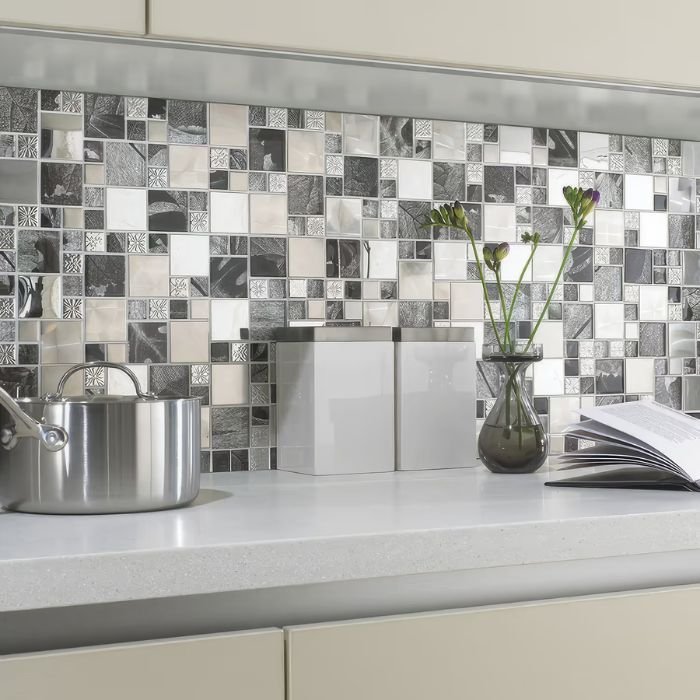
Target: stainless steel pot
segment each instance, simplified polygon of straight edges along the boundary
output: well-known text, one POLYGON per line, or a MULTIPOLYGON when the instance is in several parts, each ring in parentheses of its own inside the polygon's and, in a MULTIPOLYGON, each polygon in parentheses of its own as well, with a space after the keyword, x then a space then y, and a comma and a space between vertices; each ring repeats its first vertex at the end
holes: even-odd
POLYGON ((191 502, 198 495, 200 470, 200 399, 196 397, 159 397, 142 391, 137 378, 126 366, 108 362, 91 362, 74 366, 63 375, 55 393, 41 398, 14 399, 0 387, 0 506, 17 511, 51 514, 86 514, 146 511, 177 507, 191 502), (113 368, 126 373, 134 383, 136 396, 87 396, 63 397, 63 391, 68 378, 77 371, 92 367, 113 368))

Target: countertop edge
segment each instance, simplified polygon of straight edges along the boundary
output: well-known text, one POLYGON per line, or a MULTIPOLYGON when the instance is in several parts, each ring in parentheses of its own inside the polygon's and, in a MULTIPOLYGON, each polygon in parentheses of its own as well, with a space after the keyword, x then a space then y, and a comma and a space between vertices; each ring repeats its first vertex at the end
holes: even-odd
POLYGON ((700 549, 700 511, 681 510, 556 520, 500 524, 312 538, 235 543, 155 550, 102 552, 94 554, 22 559, 0 562, 0 612, 127 601, 378 578, 560 562, 700 549), (640 525, 655 538, 640 541, 640 525), (675 519, 674 527, 669 527, 669 519, 675 519))

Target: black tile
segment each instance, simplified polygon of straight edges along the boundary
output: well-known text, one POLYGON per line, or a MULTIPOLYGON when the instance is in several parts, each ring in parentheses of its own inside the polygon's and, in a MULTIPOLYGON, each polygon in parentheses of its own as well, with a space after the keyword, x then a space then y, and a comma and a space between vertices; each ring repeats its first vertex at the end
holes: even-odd
POLYGON ((404 200, 400 200, 398 206, 398 237, 401 239, 421 239, 425 240, 431 238, 431 230, 422 227, 428 217, 433 204, 428 201, 404 200))
POLYGON ((399 157, 412 157, 413 153, 413 118, 382 116, 380 119, 380 152, 382 156, 399 157))
POLYGON ((0 92, 0 131, 5 132, 37 133, 38 103, 38 90, 26 88, 13 88, 1 87, 0 92))
POLYGON ((78 206, 82 204, 83 169, 82 165, 70 163, 41 162, 41 203, 65 206, 78 206))
POLYGON ((284 171, 286 162, 285 154, 286 150, 286 132, 278 129, 258 128, 250 128, 249 133, 249 148, 250 170, 269 171, 284 171))
POLYGON ((86 254, 85 259, 85 295, 89 297, 125 297, 125 257, 121 255, 94 255, 86 254))
POLYGON ((230 362, 231 358, 231 348, 230 343, 220 342, 212 342, 210 345, 210 356, 212 362, 230 362))
MULTIPOLYGON (((58 231, 29 230, 19 229, 17 237, 17 258, 16 267, 18 272, 60 273, 60 235, 58 231)), ((2 251, 0 255, 0 270, 11 272, 15 271, 14 253, 2 251)))
POLYGON ((226 257, 211 257, 210 262, 210 296, 214 298, 246 298, 248 294, 247 272, 248 262, 246 258, 226 257))
POLYGON ((169 396, 189 396, 189 367, 186 365, 162 365, 149 367, 149 390, 158 396, 168 397, 169 396))
POLYGON ((187 202, 187 192, 172 190, 148 190, 148 226, 150 231, 184 232, 188 229, 187 202))
POLYGON ((262 277, 266 278, 275 277, 285 277, 287 272, 286 259, 286 239, 274 237, 254 237, 250 239, 250 269, 252 277, 262 277))
POLYGON ((378 197, 378 159, 374 158, 355 156, 345 156, 344 161, 344 194, 347 196, 353 196, 378 197))
MULTIPOLYGON (((288 213, 292 215, 322 215, 324 211, 323 182, 323 177, 315 175, 288 175, 288 213)), ((376 196, 376 192, 371 196, 376 196)))
POLYGON ((465 168, 463 163, 433 162, 433 198, 436 200, 453 200, 464 201, 465 197, 465 168))
POLYGON ((553 167, 567 167, 578 168, 578 150, 577 139, 578 135, 576 131, 549 129, 548 134, 549 165, 553 167))
POLYGON ((162 322, 129 322, 128 329, 129 362, 136 363, 163 363, 167 361, 167 325, 162 322))
POLYGON ((86 93, 84 99, 84 137, 89 138, 114 139, 125 139, 124 101, 122 97, 102 94, 86 93))
POLYGON ((486 202, 491 203, 512 203, 515 201, 514 170, 512 166, 494 166, 488 165, 484 167, 484 197, 486 202))
POLYGON ((168 100, 167 109, 167 119, 168 141, 178 143, 206 144, 208 140, 207 117, 207 104, 203 102, 180 100, 168 100))

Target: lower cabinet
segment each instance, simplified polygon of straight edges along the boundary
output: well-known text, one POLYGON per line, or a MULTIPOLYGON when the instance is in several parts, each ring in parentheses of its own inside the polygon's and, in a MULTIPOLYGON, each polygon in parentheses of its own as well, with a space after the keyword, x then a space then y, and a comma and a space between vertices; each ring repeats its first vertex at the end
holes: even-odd
POLYGON ((140 700, 192 700, 198 698, 209 700, 283 700, 285 696, 284 681, 284 640, 282 630, 262 630, 181 638, 0 657, 0 699, 5 700, 140 700))
POLYGON ((700 637, 700 587, 692 586, 624 594, 573 598, 526 604, 518 604, 287 628, 287 700, 573 700, 681 700, 698 698, 697 641, 700 637))

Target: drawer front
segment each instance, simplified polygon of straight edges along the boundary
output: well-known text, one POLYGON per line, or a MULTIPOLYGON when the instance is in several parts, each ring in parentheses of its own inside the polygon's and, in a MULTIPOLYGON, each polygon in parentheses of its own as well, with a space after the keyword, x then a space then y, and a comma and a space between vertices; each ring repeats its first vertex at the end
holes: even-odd
POLYGON ((191 700, 196 697, 211 700, 238 698, 249 700, 284 700, 284 643, 281 629, 211 635, 117 645, 88 647, 63 651, 0 657, 0 697, 4 700, 121 700, 128 698, 146 698, 174 700, 191 700))
POLYGON ((700 636, 700 587, 686 587, 639 593, 600 596, 341 623, 287 628, 288 700, 385 700, 390 697, 405 700, 464 700, 469 697, 481 700, 590 700, 594 698, 624 700, 697 699, 696 641, 700 636))

